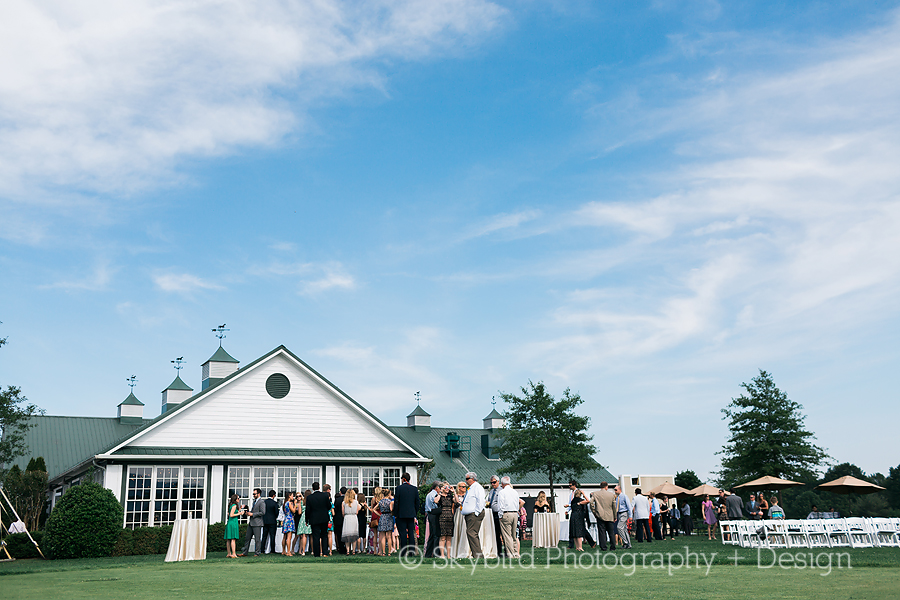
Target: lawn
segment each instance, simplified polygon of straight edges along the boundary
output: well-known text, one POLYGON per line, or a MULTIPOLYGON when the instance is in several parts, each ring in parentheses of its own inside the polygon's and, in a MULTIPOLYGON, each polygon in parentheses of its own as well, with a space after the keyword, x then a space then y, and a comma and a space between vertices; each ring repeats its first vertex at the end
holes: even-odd
MULTIPOLYGON (((533 562, 498 567, 496 560, 473 567, 469 560, 453 565, 429 560, 414 569, 404 568, 395 558, 347 557, 291 559, 277 556, 231 560, 213 556, 205 561, 167 564, 160 555, 101 559, 47 561, 25 560, 0 564, 0 588, 8 598, 188 598, 237 595, 260 597, 290 594, 303 598, 339 595, 369 600, 464 593, 468 598, 546 598, 597 593, 654 598, 719 598, 750 593, 756 598, 896 598, 900 589, 900 548, 846 550, 839 569, 834 555, 829 569, 823 554, 816 568, 810 568, 809 550, 780 552, 772 568, 757 568, 757 551, 739 550, 735 561, 734 548, 693 538, 688 545, 692 558, 691 569, 683 566, 684 543, 678 540, 639 545, 632 551, 601 554, 596 551, 565 557, 537 549, 533 562)), ((762 553, 762 566, 772 565, 773 554, 762 553)))

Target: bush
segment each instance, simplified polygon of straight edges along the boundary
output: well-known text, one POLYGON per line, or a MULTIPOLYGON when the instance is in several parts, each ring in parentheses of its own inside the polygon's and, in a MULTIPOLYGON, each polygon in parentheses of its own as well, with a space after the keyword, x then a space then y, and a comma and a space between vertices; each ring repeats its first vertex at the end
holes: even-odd
MULTIPOLYGON (((7 549, 11 556, 16 559, 35 558, 40 558, 40 555, 26 533, 11 534, 5 538, 7 545, 7 549)), ((36 531, 31 534, 35 541, 40 545, 42 544, 43 531, 36 531)), ((0 553, 0 558, 6 558, 5 554, 0 553)), ((46 553, 46 549, 41 546, 42 550, 46 553)))
POLYGON ((85 482, 69 489, 57 503, 47 522, 43 548, 48 558, 89 558, 110 556, 115 548, 122 529, 123 517, 123 508, 112 492, 93 482, 85 482))
POLYGON ((119 533, 118 538, 111 555, 114 556, 129 556, 133 554, 133 531, 130 529, 122 529, 119 533))

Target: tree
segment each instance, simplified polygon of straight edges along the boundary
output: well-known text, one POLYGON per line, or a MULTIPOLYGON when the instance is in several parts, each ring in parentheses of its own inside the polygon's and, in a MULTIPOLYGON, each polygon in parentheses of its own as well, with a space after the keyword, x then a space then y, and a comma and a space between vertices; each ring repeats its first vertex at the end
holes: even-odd
POLYGON ((759 375, 747 383, 741 383, 746 393, 736 398, 722 411, 729 422, 730 436, 720 452, 722 456, 718 482, 720 486, 727 487, 766 475, 795 480, 810 481, 816 479, 817 472, 827 461, 829 457, 824 449, 814 444, 815 436, 804 428, 805 416, 801 413, 802 407, 799 403, 789 400, 786 394, 776 387, 771 375, 761 369, 759 375))
POLYGON ((677 472, 674 478, 674 485, 690 490, 700 486, 703 483, 693 470, 684 470, 686 471, 677 472))
POLYGON ((576 415, 573 410, 583 402, 579 394, 572 394, 569 388, 565 389, 561 399, 557 400, 545 390, 543 382, 534 383, 529 380, 528 387, 521 387, 521 396, 501 392, 500 396, 509 406, 503 414, 507 424, 498 434, 501 444, 498 449, 501 460, 508 461, 508 465, 500 469, 500 473, 523 476, 536 470, 547 474, 551 492, 551 508, 555 511, 553 484, 564 478, 578 478, 585 470, 601 466, 592 457, 597 448, 589 442, 594 438, 586 433, 590 423, 589 417, 576 415))
MULTIPOLYGON (((35 425, 30 422, 31 417, 45 412, 33 404, 28 404, 26 397, 22 395, 19 387, 9 385, 4 389, 0 385, 0 468, 4 467, 20 456, 26 453, 25 435, 28 429, 35 425)), ((0 347, 6 344, 8 338, 0 338, 0 347)))
POLYGON ((72 487, 60 498, 49 518, 43 540, 43 546, 50 558, 89 558, 110 556, 122 529, 123 508, 112 492, 93 482, 87 481, 72 487))

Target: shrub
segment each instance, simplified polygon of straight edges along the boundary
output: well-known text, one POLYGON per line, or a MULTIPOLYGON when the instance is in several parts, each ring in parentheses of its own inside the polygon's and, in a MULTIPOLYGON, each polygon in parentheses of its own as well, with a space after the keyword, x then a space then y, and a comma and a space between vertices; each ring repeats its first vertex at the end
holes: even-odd
POLYGON ((58 501, 48 520, 44 538, 46 547, 42 546, 49 558, 86 558, 110 556, 114 549, 119 538, 123 520, 123 508, 110 491, 93 482, 85 482, 69 489, 58 501))
POLYGON ((112 552, 111 556, 129 556, 133 554, 133 531, 130 529, 122 529, 119 533, 118 538, 112 552))
MULTIPOLYGON (((34 545, 25 533, 11 534, 5 538, 7 545, 7 549, 11 556, 16 559, 35 558, 40 558, 40 555, 34 545)), ((42 545, 43 531, 31 532, 32 537, 41 547, 42 551, 46 553, 46 549, 42 545)), ((0 553, 0 557, 5 558, 5 554, 0 553)))

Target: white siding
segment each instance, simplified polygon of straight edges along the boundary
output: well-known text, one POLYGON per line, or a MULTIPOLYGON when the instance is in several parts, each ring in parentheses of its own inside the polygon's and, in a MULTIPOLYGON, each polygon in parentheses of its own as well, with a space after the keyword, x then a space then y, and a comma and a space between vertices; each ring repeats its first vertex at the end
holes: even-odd
POLYGON ((238 363, 233 363, 213 361, 209 363, 209 377, 214 378, 224 378, 238 370, 238 363))
POLYGON ((107 489, 111 491, 117 500, 121 501, 122 479, 122 465, 111 464, 106 466, 103 485, 107 489))
POLYGON ((399 450, 406 449, 384 430, 335 393, 319 384, 292 361, 279 353, 250 371, 184 408, 180 412, 130 443, 135 446, 216 448, 294 448, 327 449, 399 450), (281 373, 287 376, 291 385, 289 394, 281 399, 272 398, 265 390, 266 379, 273 373, 281 373))

